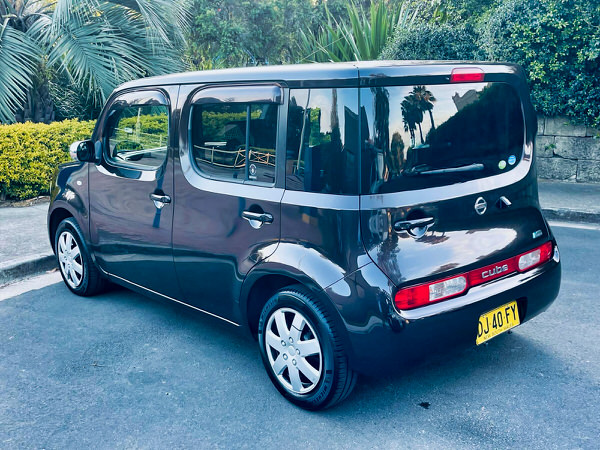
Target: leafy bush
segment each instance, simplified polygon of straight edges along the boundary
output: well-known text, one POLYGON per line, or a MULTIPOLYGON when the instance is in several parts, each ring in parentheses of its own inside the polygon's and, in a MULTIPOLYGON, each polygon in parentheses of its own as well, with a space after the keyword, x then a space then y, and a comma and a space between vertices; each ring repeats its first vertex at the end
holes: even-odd
MULTIPOLYGON (((549 116, 564 115, 571 117, 574 122, 596 127, 600 125, 600 3, 583 0, 502 0, 497 5, 488 1, 479 18, 470 17, 471 22, 480 24, 474 29, 457 21, 443 24, 420 23, 407 29, 399 29, 382 54, 383 59, 447 59, 470 60, 474 59, 510 62, 522 65, 527 72, 534 104, 538 112, 549 116)), ((468 5, 470 0, 465 0, 463 5, 468 5)))
POLYGON ((428 23, 416 23, 406 28, 399 27, 379 59, 420 60, 454 60, 458 59, 467 60, 476 59, 477 49, 475 33, 470 26, 428 23))
POLYGON ((0 196, 6 198, 25 199, 48 193, 50 181, 55 169, 59 164, 70 160, 68 148, 72 142, 90 137, 94 127, 95 121, 81 122, 77 120, 66 120, 61 122, 55 122, 49 125, 43 124, 36 124, 29 122, 21 124, 0 125, 0 196))
POLYGON ((371 60, 377 58, 396 29, 401 29, 413 23, 418 11, 406 6, 404 2, 396 3, 384 0, 373 0, 368 10, 351 2, 347 3, 348 21, 338 21, 327 11, 327 23, 320 27, 317 33, 300 31, 299 47, 305 56, 304 60, 316 62, 329 62, 371 60))
POLYGON ((480 44, 487 58, 494 61, 508 61, 521 64, 527 70, 534 103, 538 111, 547 115, 566 115, 588 126, 600 126, 600 4, 586 0, 505 0, 481 26, 480 44))

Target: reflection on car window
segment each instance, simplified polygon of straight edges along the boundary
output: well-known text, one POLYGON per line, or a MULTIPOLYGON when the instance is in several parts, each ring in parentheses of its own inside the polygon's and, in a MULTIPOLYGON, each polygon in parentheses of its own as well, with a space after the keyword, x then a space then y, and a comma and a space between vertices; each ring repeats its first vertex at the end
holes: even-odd
POLYGON ((295 89, 290 91, 288 118, 286 164, 286 189, 303 191, 339 194, 357 194, 357 165, 358 117, 357 110, 358 104, 357 89, 330 89, 295 89))
POLYGON ((517 166, 522 157, 524 138, 524 122, 519 97, 512 87, 504 83, 463 83, 465 84, 374 87, 361 89, 362 133, 363 148, 362 169, 364 192, 378 193, 420 189, 457 183, 504 173, 517 166))
POLYGON ((109 158, 115 163, 126 163, 137 166, 144 166, 148 168, 156 168, 162 165, 167 156, 168 136, 168 109, 167 105, 151 106, 133 106, 112 110, 110 119, 114 125, 110 128, 109 139, 109 158))
POLYGON ((273 183, 275 179, 275 155, 277 128, 277 104, 220 103, 197 105, 193 106, 191 127, 193 161, 202 173, 210 177, 228 180, 245 180, 252 181, 273 183), (248 149, 245 148, 248 141, 248 149))

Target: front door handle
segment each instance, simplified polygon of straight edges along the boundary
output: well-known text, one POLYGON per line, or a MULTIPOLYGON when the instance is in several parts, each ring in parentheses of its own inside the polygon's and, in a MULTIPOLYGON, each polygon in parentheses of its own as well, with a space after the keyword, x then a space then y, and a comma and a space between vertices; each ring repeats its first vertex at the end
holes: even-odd
POLYGON ((273 221, 273 216, 269 213, 264 212, 260 213, 249 211, 243 211, 241 216, 249 222, 252 227, 256 229, 260 228, 264 224, 271 224, 273 221))
POLYGON ((400 232, 405 231, 412 236, 416 237, 420 237, 424 235, 428 228, 430 226, 435 223, 435 217, 426 217, 424 218, 395 222, 393 227, 396 232, 400 232))
POLYGON ((149 196, 152 201, 157 209, 162 209, 165 205, 166 204, 171 203, 171 199, 169 195, 152 193, 149 196))

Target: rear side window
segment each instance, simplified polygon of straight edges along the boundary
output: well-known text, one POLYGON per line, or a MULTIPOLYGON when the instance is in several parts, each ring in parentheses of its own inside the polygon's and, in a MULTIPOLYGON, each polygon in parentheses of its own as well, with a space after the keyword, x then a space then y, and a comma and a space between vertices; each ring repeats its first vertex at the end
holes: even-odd
POLYGON ((458 183, 508 172, 518 165, 522 157, 524 140, 524 121, 520 100, 516 92, 510 85, 503 83, 464 83, 466 84, 401 86, 365 88, 361 89, 361 100, 364 117, 362 124, 363 157, 362 164, 363 191, 373 193, 394 192, 427 188, 458 183))
POLYGON ((139 92, 126 94, 118 98, 112 105, 107 117, 108 128, 107 133, 107 156, 110 161, 116 164, 145 169, 155 169, 161 166, 165 160, 167 155, 169 122, 169 108, 163 95, 158 92, 139 92))
POLYGON ((275 156, 277 128, 278 105, 273 103, 205 103, 192 106, 191 126, 192 158, 199 171, 207 177, 231 181, 252 181, 268 183, 275 183, 275 156))
POLYGON ((286 163, 286 189, 310 192, 338 194, 357 194, 358 175, 358 90, 354 88, 330 88, 326 89, 291 89, 288 116, 286 163))

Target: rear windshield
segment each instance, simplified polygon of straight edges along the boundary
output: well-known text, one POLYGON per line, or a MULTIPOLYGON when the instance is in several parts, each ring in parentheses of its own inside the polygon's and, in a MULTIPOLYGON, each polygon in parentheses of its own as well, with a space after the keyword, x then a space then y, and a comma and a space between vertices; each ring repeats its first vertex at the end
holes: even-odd
POLYGON ((447 185, 495 175, 510 171, 519 164, 523 152, 524 134, 524 121, 519 97, 512 87, 504 83, 464 83, 466 84, 375 87, 361 89, 361 101, 363 154, 362 161, 363 192, 378 193, 405 191, 447 185))

